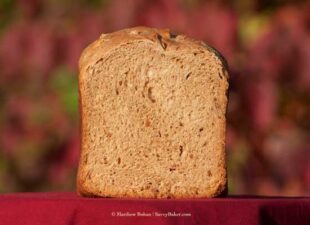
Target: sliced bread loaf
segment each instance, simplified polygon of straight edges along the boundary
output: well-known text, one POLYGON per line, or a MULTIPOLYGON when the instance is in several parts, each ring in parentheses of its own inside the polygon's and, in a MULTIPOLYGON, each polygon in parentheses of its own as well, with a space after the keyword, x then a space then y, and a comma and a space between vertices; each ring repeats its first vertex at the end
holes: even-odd
POLYGON ((80 59, 79 87, 81 120, 81 154, 77 179, 77 192, 84 196, 128 197, 145 198, 190 198, 213 197, 222 193, 226 186, 225 143, 225 114, 227 102, 228 74, 225 62, 219 53, 202 42, 196 41, 185 36, 172 34, 168 31, 143 27, 138 27, 102 35, 98 40, 85 49, 80 59))

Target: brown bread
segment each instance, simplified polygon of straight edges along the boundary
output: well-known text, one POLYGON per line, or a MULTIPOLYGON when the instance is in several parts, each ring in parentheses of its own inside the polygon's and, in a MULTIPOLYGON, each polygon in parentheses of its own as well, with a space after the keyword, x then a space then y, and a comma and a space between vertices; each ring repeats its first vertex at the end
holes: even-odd
POLYGON ((79 81, 82 147, 77 180, 77 192, 84 196, 128 197, 141 198, 197 198, 218 196, 225 190, 226 184, 225 141, 225 115, 227 103, 228 75, 226 63, 217 51, 201 42, 194 40, 182 35, 175 35, 168 31, 143 27, 138 27, 102 35, 99 39, 85 49, 80 59, 80 68, 79 81))

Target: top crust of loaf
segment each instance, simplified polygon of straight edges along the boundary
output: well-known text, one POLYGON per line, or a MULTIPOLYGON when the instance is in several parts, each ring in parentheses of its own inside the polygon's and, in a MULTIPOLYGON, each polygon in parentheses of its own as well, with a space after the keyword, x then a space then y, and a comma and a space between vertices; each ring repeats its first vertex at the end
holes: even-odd
MULTIPOLYGON (((225 60, 218 51, 202 42, 190 38, 183 35, 177 35, 171 32, 167 29, 159 29, 144 27, 134 27, 107 34, 102 34, 99 39, 94 42, 85 49, 80 57, 79 66, 80 73, 79 78, 79 86, 81 87, 86 81, 85 76, 88 76, 87 69, 91 67, 115 49, 128 44, 136 42, 149 42, 156 45, 159 49, 166 51, 187 51, 192 52, 201 49, 207 50, 212 56, 213 62, 220 68, 222 68, 222 75, 224 75, 223 83, 227 91, 228 88, 228 67, 225 60)), ((225 155, 225 152, 223 148, 223 155, 224 161, 222 162, 224 166, 220 172, 223 176, 216 189, 208 197, 218 196, 225 191, 227 187, 225 155)), ((83 169, 82 164, 80 161, 77 182, 77 190, 78 194, 82 194, 84 196, 93 196, 95 194, 83 187, 83 182, 86 178, 81 175, 83 169)), ((80 105, 81 124, 88 122, 83 120, 82 116, 86 114, 83 111, 83 100, 80 92, 79 107, 80 105)), ((223 133, 223 140, 225 136, 225 120, 224 120, 222 129, 223 133)), ((83 151, 87 151, 83 147, 83 137, 82 139, 82 151, 81 155, 83 155, 83 151)), ((223 107, 226 109, 227 101, 223 107)), ((129 197, 137 197, 135 196, 126 196, 129 197)), ((80 87, 78 91, 82 91, 80 87)), ((188 198, 192 196, 184 196, 188 198)), ((83 129, 82 125, 81 129, 83 129)))
POLYGON ((217 59, 219 64, 226 70, 224 74, 228 80, 228 65, 224 57, 217 50, 201 41, 196 40, 188 37, 184 35, 179 35, 175 34, 168 29, 159 29, 140 26, 140 27, 129 28, 107 34, 102 34, 99 39, 94 42, 87 47, 82 53, 79 61, 79 65, 80 73, 84 74, 83 72, 88 66, 93 64, 104 55, 108 54, 109 51, 121 45, 125 45, 132 42, 141 40, 142 41, 148 40, 153 43, 158 42, 158 47, 160 47, 167 51, 180 50, 190 50, 201 47, 206 48, 211 52, 212 52, 217 59))

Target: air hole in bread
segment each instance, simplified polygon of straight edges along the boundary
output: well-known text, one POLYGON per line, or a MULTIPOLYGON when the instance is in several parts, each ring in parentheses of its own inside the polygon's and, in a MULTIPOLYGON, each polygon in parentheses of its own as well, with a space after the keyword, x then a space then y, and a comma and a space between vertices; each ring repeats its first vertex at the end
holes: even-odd
POLYGON ((153 94, 152 96, 153 92, 152 94, 153 89, 154 88, 150 87, 148 89, 148 97, 152 103, 155 103, 155 100, 153 94))
POLYGON ((200 127, 199 132, 201 132, 205 129, 203 128, 201 128, 200 127))
POLYGON ((144 84, 144 88, 146 88, 149 82, 149 80, 147 80, 144 84))
POLYGON ((210 178, 212 175, 211 171, 209 169, 207 173, 210 178))
POLYGON ((177 165, 173 164, 169 169, 170 172, 172 172, 176 170, 177 165))
POLYGON ((99 63, 103 62, 103 58, 100 58, 100 59, 96 61, 95 65, 99 64, 99 63))
POLYGON ((108 164, 108 161, 106 157, 103 158, 103 163, 106 164, 108 164))
POLYGON ((120 156, 117 160, 117 163, 120 164, 121 164, 121 160, 120 156))
POLYGON ((161 46, 164 50, 167 48, 167 45, 163 40, 162 36, 159 34, 157 34, 156 37, 158 40, 161 46))
POLYGON ((145 126, 148 127, 150 127, 151 124, 149 120, 147 119, 145 122, 145 126))
POLYGON ((179 156, 181 157, 183 153, 183 146, 181 144, 179 147, 179 152, 180 150, 179 156))
POLYGON ((171 39, 175 39, 178 35, 172 32, 170 32, 169 35, 171 39))
POLYGON ((90 171, 88 171, 86 175, 86 179, 89 179, 87 180, 91 179, 92 176, 92 172, 90 171))
POLYGON ((191 72, 189 72, 186 76, 186 80, 191 76, 191 72))
POLYGON ((87 164, 88 160, 88 154, 85 154, 84 157, 83 164, 87 164))

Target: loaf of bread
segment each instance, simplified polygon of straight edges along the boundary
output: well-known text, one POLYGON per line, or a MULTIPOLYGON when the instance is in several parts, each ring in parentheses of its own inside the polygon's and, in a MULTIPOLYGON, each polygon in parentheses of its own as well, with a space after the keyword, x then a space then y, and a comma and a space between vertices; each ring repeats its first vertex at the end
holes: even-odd
POLYGON ((228 77, 227 66, 222 56, 215 50, 202 42, 194 40, 183 35, 177 35, 164 30, 142 27, 136 27, 103 35, 83 51, 79 64, 79 82, 81 125, 81 153, 77 178, 77 192, 83 196, 150 198, 196 198, 219 196, 226 188, 225 135, 225 117, 227 101, 228 77))

